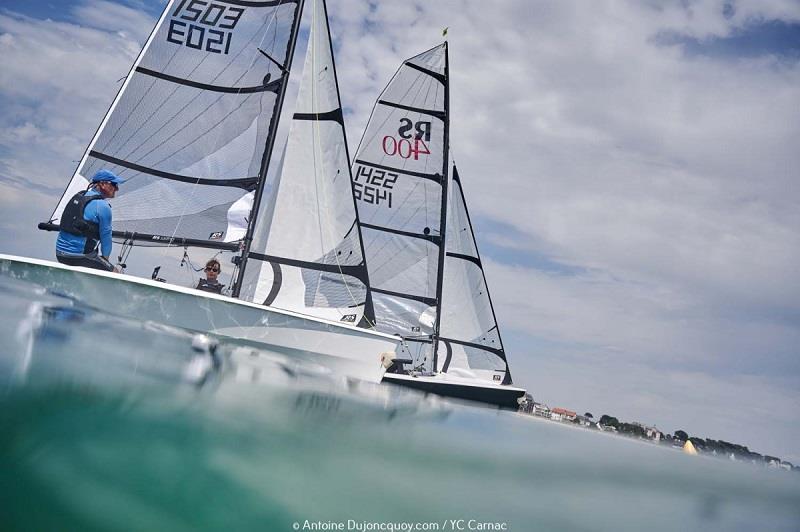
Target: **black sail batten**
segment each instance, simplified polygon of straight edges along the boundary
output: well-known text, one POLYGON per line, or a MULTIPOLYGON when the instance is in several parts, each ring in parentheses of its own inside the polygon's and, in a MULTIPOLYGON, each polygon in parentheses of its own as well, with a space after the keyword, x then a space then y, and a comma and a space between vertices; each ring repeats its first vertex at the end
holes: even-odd
MULTIPOLYGON (((240 249, 240 244, 237 242, 220 242, 209 240, 194 239, 161 235, 114 230, 112 233, 112 238, 133 242, 149 243, 153 245, 185 246, 232 251, 236 251, 240 249)), ((60 231, 60 225, 50 222, 44 222, 37 225, 40 230, 51 231, 60 231)))
MULTIPOLYGON (((440 337, 439 339, 444 342, 451 343, 473 348, 478 349, 484 350, 492 353, 498 357, 505 361, 506 359, 504 350, 500 348, 493 348, 493 347, 478 343, 459 340, 451 338, 440 337)), ((494 370, 497 371, 506 371, 504 370, 494 370)))
POLYGON ((359 159, 354 162, 357 164, 400 174, 412 176, 431 180, 437 183, 441 184, 442 180, 442 176, 438 174, 425 173, 406 170, 398 168, 365 161, 359 159))
POLYGON ((385 100, 379 100, 378 103, 384 105, 391 107, 413 112, 424 114, 435 117, 441 120, 446 121, 446 110, 445 112, 434 110, 405 105, 392 102, 385 100))
POLYGON ((409 237, 422 239, 430 242, 438 246, 441 242, 441 237, 437 235, 434 235, 404 231, 365 223, 359 224, 363 228, 409 237))
MULTIPOLYGON (((253 204, 251 208, 241 258, 238 275, 233 285, 232 296, 238 298, 241 290, 256 224, 256 220, 263 195, 269 164, 275 144, 275 137, 290 75, 286 74, 280 78, 280 85, 277 95, 277 102, 273 109, 266 145, 262 158, 259 175, 259 183, 254 195, 253 204)), ((297 3, 290 37, 283 63, 287 71, 291 69, 304 4, 304 0, 291 0, 297 3)))
POLYGON ((279 292, 282 285, 283 276, 282 271, 279 264, 275 262, 270 263, 272 269, 273 277, 273 283, 269 293, 267 295, 262 304, 268 306, 269 306, 273 303, 279 292))
POLYGON ((448 44, 445 40, 444 47, 445 60, 444 69, 445 82, 444 87, 444 130, 443 145, 444 149, 442 174, 444 177, 442 186, 440 230, 442 237, 442 243, 439 254, 436 299, 438 303, 438 309, 435 320, 433 335, 433 371, 437 372, 438 356, 438 339, 441 327, 441 305, 444 282, 443 276, 446 253, 446 247, 445 242, 447 225, 448 185, 447 179, 449 163, 449 67, 448 44))
MULTIPOLYGON (((500 348, 496 354, 506 362, 505 374, 501 384, 506 385, 512 385, 513 381, 511 375, 510 368, 507 362, 499 327, 485 275, 485 271, 481 267, 481 273, 484 282, 484 286, 487 292, 487 297, 495 326, 493 327, 496 331, 500 345, 500 348)), ((458 174, 457 167, 453 164, 453 178, 459 185, 458 190, 460 191, 462 202, 464 209, 477 258, 480 262, 480 253, 478 249, 477 242, 468 209, 460 179, 458 174)), ((480 349, 486 349, 482 345, 480 349)))
POLYGON ((181 175, 162 171, 127 161, 99 152, 93 150, 88 154, 92 157, 126 168, 147 174, 171 180, 187 183, 203 185, 230 187, 240 188, 249 191, 255 189, 259 180, 259 176, 242 178, 224 179, 212 179, 181 175))
POLYGON ((373 286, 372 291, 376 293, 387 295, 395 297, 407 299, 424 303, 430 306, 435 306, 438 304, 436 299, 418 295, 391 291, 375 288, 373 286))
POLYGON ((338 116, 342 129, 346 157, 349 175, 353 209, 355 215, 354 226, 357 230, 360 249, 363 262, 364 277, 363 281, 366 287, 366 299, 365 306, 361 321, 356 325, 366 328, 374 328, 376 320, 369 279, 368 271, 366 267, 366 257, 359 217, 355 196, 352 172, 351 161, 342 111, 342 106, 337 73, 335 62, 335 56, 331 39, 331 35, 326 1, 322 0, 323 9, 334 76, 334 80, 338 102, 338 116))
POLYGON ((405 65, 411 68, 419 71, 437 80, 442 84, 446 84, 446 76, 430 70, 416 64, 410 62, 406 62, 405 65))
POLYGON ((445 360, 442 366, 442 372, 446 373, 452 360, 452 354, 453 356, 452 347, 450 341, 439 336, 439 341, 441 341, 445 344, 446 352, 445 360))
POLYGON ((482 269, 482 265, 480 259, 480 258, 468 255, 460 254, 458 253, 448 252, 445 254, 449 257, 456 258, 474 263, 477 266, 482 269))
POLYGON ((294 120, 323 121, 334 121, 338 123, 344 128, 344 121, 341 107, 338 109, 324 113, 296 113, 292 116, 294 120))
POLYGON ((365 263, 357 265, 345 265, 329 264, 306 261, 253 252, 249 252, 249 258, 271 263, 275 263, 300 268, 329 273, 347 275, 353 277, 366 284, 367 276, 365 263))
POLYGON ((272 92, 277 93, 283 83, 283 78, 260 85, 247 87, 229 87, 207 84, 167 74, 142 67, 137 67, 136 72, 177 84, 212 92, 235 94, 248 94, 264 92, 272 92))

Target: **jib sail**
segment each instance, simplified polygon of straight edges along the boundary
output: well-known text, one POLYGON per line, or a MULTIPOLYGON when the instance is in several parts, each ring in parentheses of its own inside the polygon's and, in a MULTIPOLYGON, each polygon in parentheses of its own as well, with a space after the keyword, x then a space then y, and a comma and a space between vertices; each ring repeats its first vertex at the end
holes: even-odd
POLYGON ((502 384, 511 384, 511 378, 500 334, 470 219, 460 179, 455 164, 452 168, 451 191, 448 213, 445 262, 443 274, 444 281, 442 297, 439 339, 439 369, 444 373, 457 368, 467 370, 480 379, 502 384))
POLYGON ((333 320, 371 327, 374 320, 369 294, 369 284, 353 195, 345 129, 325 4, 323 0, 312 0, 309 4, 311 27, 303 74, 280 173, 272 191, 249 254, 243 296, 252 301, 333 320))

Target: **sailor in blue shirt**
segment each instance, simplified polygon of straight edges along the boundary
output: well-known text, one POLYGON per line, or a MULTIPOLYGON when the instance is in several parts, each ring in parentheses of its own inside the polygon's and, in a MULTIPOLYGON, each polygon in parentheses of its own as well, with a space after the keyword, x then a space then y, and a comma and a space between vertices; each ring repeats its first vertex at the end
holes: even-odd
POLYGON ((56 258, 61 263, 74 266, 81 266, 108 271, 118 271, 108 260, 112 250, 112 214, 111 207, 107 200, 113 198, 123 180, 109 170, 104 169, 97 172, 92 178, 88 189, 75 194, 68 203, 61 216, 60 229, 56 244, 56 258), (97 250, 99 245, 101 255, 97 250))

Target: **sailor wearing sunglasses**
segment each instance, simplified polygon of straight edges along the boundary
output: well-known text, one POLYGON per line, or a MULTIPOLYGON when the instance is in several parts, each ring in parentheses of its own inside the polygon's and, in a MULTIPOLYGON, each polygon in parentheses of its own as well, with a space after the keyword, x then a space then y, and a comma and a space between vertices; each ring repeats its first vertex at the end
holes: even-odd
POLYGON ((218 282, 218 278, 221 268, 219 260, 211 258, 206 264, 204 271, 207 278, 201 278, 198 283, 195 289, 221 294, 224 285, 218 282))

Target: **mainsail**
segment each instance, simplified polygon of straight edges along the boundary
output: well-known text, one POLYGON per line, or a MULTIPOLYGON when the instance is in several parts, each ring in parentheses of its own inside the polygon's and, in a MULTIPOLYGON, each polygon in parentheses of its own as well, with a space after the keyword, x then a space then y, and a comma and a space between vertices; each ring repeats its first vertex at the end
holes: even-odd
POLYGON ((458 175, 454 166, 449 166, 449 89, 447 42, 403 62, 376 103, 354 161, 353 177, 373 297, 377 330, 397 334, 420 345, 411 367, 416 370, 459 373, 494 383, 511 384, 511 378, 458 175))
POLYGON ((446 43, 405 61, 378 99, 358 149, 353 166, 353 179, 375 310, 376 326, 380 330, 429 342, 435 331, 441 287, 440 269, 443 258, 443 234, 445 229, 446 177, 446 82, 447 76, 446 43))
POLYGON ((65 204, 75 193, 86 188, 92 175, 101 168, 108 168, 127 180, 114 202, 114 236, 133 243, 140 242, 186 245, 233 250, 247 247, 272 148, 302 9, 302 0, 216 0, 170 0, 88 148, 50 220, 50 230, 59 223, 65 204))
POLYGON ((303 74, 281 169, 249 254, 243 296, 252 301, 333 320, 370 327, 374 319, 350 173, 350 163, 325 2, 314 0, 310 3, 311 27, 303 74))

